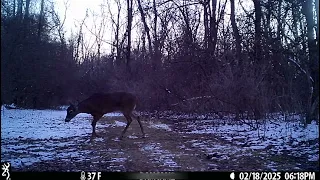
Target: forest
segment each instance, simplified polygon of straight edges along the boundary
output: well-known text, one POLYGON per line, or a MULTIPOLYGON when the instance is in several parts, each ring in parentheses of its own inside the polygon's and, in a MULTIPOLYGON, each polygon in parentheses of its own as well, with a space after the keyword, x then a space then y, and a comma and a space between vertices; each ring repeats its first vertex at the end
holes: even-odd
POLYGON ((86 17, 95 15, 89 10, 70 37, 66 37, 65 18, 73 18, 60 15, 53 0, 1 0, 1 104, 14 104, 18 107, 36 109, 54 108, 76 100, 82 100, 96 92, 128 91, 136 94, 139 100, 137 108, 139 111, 158 112, 169 110, 176 112, 199 113, 233 114, 235 119, 263 119, 270 113, 301 114, 307 124, 319 117, 319 0, 151 0, 118 0, 104 1, 99 12, 100 19, 94 22, 94 27, 88 27, 86 17), (94 37, 94 45, 89 45, 85 40, 84 28, 94 37), (111 33, 105 33, 105 26, 111 27, 111 33), (106 53, 100 49, 106 46, 110 47, 106 53), (110 37, 111 41, 105 39, 106 35, 110 37))

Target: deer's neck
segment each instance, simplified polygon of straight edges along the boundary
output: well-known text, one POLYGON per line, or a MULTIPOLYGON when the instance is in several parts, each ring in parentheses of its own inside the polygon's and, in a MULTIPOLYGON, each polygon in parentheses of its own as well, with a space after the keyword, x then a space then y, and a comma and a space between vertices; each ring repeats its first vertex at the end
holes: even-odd
POLYGON ((78 113, 89 113, 89 108, 88 110, 87 106, 84 105, 86 104, 80 103, 79 103, 77 107, 78 111, 78 113))

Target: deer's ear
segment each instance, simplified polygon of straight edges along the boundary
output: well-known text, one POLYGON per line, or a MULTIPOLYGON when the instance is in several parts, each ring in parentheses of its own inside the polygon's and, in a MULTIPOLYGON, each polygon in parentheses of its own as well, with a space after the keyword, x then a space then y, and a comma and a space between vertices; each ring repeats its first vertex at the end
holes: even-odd
POLYGON ((73 106, 72 100, 70 99, 69 98, 66 102, 68 104, 70 105, 68 106, 73 106))
POLYGON ((70 99, 69 101, 66 102, 71 106, 74 104, 70 99))

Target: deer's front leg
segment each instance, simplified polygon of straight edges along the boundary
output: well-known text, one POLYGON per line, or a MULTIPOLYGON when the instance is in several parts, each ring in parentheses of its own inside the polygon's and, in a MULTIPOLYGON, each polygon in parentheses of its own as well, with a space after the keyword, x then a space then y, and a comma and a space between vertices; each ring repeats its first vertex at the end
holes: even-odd
POLYGON ((99 115, 95 115, 93 120, 92 123, 92 138, 95 137, 101 137, 97 135, 95 129, 97 121, 103 116, 99 115))
POLYGON ((97 135, 95 130, 96 122, 98 121, 93 120, 92 123, 92 137, 98 137, 98 135, 97 135))

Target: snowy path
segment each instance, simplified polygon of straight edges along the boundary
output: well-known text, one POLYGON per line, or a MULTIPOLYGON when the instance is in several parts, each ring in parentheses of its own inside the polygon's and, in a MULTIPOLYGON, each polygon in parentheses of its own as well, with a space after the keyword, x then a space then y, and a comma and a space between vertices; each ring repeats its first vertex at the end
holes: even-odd
POLYGON ((2 108, 1 115, 1 161, 10 161, 15 170, 54 170, 73 171, 88 170, 121 171, 194 171, 249 170, 319 170, 319 127, 314 123, 304 128, 296 121, 288 122, 274 121, 261 124, 259 130, 251 130, 248 125, 241 125, 228 120, 166 120, 146 119, 142 121, 148 138, 142 138, 138 123, 134 121, 128 130, 125 139, 119 142, 118 137, 126 124, 124 118, 118 113, 106 114, 97 125, 97 133, 103 137, 95 139, 93 143, 89 143, 89 137, 91 133, 91 116, 86 114, 80 114, 68 123, 64 122, 66 112, 62 110, 22 110, 14 109, 10 110, 2 108))

